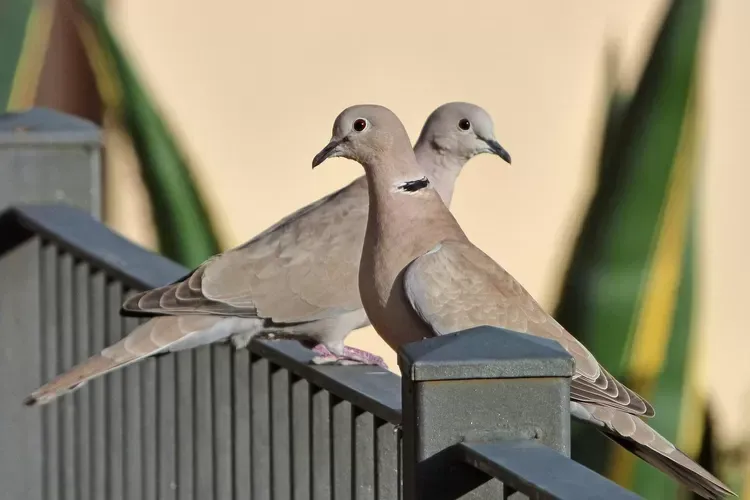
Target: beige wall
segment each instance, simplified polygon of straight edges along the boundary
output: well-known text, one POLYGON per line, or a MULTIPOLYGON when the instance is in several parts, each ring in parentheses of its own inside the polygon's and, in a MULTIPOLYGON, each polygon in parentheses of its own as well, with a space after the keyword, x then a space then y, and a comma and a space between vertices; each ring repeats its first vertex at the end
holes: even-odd
MULTIPOLYGON (((331 1, 301 2, 226 0, 212 4, 201 0, 121 0, 114 5, 116 26, 193 159, 215 216, 228 243, 235 244, 251 236, 294 209, 325 194, 361 173, 357 164, 338 159, 312 173, 310 159, 327 142, 334 117, 344 106, 364 102, 382 103, 400 114, 414 140, 425 117, 435 106, 450 100, 467 100, 484 106, 495 118, 497 136, 513 155, 512 168, 488 156, 474 160, 460 179, 453 210, 473 240, 506 267, 549 307, 553 305, 564 258, 591 185, 603 95, 603 45, 608 39, 622 44, 622 76, 631 83, 664 2, 636 1, 446 1, 331 1)), ((702 176, 703 213, 700 326, 705 339, 706 383, 715 388, 725 435, 745 434, 740 413, 742 398, 750 393, 746 312, 750 298, 750 272, 744 258, 750 251, 750 196, 746 195, 750 174, 747 157, 750 75, 748 62, 750 3, 743 0, 715 0, 709 27, 705 73, 707 139, 705 171, 702 176)), ((113 219, 120 230, 142 241, 149 242, 132 189, 121 189, 113 219)), ((351 343, 384 352, 394 368, 396 361, 370 329, 356 333, 351 343)), ((116 178, 130 186, 135 178, 115 148, 115 163, 123 168, 116 178)))

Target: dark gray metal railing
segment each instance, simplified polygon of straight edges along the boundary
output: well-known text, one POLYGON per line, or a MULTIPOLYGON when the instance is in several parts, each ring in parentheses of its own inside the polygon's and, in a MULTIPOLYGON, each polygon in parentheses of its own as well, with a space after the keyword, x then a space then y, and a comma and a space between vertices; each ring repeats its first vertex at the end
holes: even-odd
POLYGON ((0 366, 0 480, 4 498, 53 499, 371 499, 526 498, 516 491, 534 498, 607 498, 611 500, 639 498, 569 459, 569 386, 573 360, 556 343, 506 331, 501 335, 488 327, 407 345, 399 355, 404 380, 377 367, 311 366, 312 352, 295 341, 254 341, 246 351, 218 345, 151 359, 105 376, 39 410, 22 407, 22 399, 37 386, 115 341, 138 324, 138 319, 119 317, 121 301, 132 291, 158 286, 183 276, 187 270, 123 239, 81 211, 68 206, 25 206, 6 211, 0 219, 0 346, 4 355, 0 366))
POLYGON ((510 440, 484 443, 463 443, 458 446, 458 454, 464 462, 485 473, 502 481, 505 487, 504 494, 508 495, 515 491, 525 493, 532 498, 581 500, 590 499, 638 499, 638 496, 625 490, 574 461, 535 440, 510 440))
POLYGON ((0 273, 11 278, 0 284, 0 332, 3 351, 9 355, 0 366, 1 379, 14 381, 0 387, 0 421, 15 424, 0 427, 0 483, 9 498, 71 499, 354 498, 400 498, 400 467, 400 385, 397 376, 378 368, 348 367, 319 367, 309 364, 313 353, 293 341, 254 342, 249 350, 236 351, 223 344, 148 360, 103 377, 38 411, 21 407, 23 394, 125 335, 139 320, 118 316, 122 300, 132 290, 157 286, 185 275, 185 269, 127 242, 82 212, 66 206, 32 206, 9 211, 0 220, 1 247, 0 273))

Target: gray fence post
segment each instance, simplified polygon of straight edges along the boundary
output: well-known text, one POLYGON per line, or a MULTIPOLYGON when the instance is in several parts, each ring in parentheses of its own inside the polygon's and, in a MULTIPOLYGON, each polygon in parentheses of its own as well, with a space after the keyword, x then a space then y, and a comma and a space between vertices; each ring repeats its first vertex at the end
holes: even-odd
POLYGON ((569 389, 574 367, 573 359, 558 343, 498 328, 478 327, 461 333, 433 338, 406 345, 400 350, 399 359, 402 375, 402 388, 404 480, 404 499, 410 500, 505 498, 501 483, 460 462, 451 446, 460 442, 481 442, 511 439, 535 439, 569 457, 570 443, 569 389))
POLYGON ((11 205, 22 203, 40 203, 63 202, 79 207, 99 219, 102 211, 101 132, 96 125, 80 118, 43 108, 35 108, 24 112, 0 114, 0 211, 11 205))

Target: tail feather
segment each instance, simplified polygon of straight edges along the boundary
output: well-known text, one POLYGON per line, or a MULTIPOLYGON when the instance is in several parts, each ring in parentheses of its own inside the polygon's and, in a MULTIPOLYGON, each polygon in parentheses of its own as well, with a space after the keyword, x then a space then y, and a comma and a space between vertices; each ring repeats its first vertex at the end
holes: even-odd
POLYGON ((611 432, 604 432, 605 435, 632 453, 666 474, 672 477, 687 488, 704 498, 712 500, 737 495, 718 479, 694 462, 676 447, 673 453, 669 455, 665 455, 653 449, 611 432))
MULTIPOLYGON (((199 344, 204 340, 209 341, 214 340, 217 335, 214 328, 222 319, 210 316, 194 316, 182 317, 164 316, 155 318, 139 326, 123 339, 57 377, 35 391, 24 400, 25 405, 30 406, 46 404, 67 393, 74 391, 93 379, 136 362, 144 358, 166 351, 174 350, 185 345, 199 344), (203 340, 203 333, 207 333, 211 336, 203 340), (200 337, 193 339, 196 334, 200 337)), ((224 335, 222 330, 218 335, 224 335)))
POLYGON ((671 477, 701 497, 712 500, 737 495, 718 479, 687 456, 638 417, 610 408, 581 403, 573 403, 571 410, 575 417, 595 425, 608 437, 632 453, 671 477))
POLYGON ((72 392, 86 384, 90 380, 137 361, 145 356, 132 357, 131 359, 118 362, 108 358, 101 354, 93 356, 83 363, 64 373, 41 387, 28 396, 24 401, 25 406, 33 406, 46 404, 63 395, 72 392))

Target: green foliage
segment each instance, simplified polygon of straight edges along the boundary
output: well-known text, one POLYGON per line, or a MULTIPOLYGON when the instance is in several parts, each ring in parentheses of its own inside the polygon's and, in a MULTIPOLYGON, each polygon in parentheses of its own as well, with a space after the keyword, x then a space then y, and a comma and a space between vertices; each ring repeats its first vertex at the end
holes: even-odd
MULTIPOLYGON (((111 92, 109 103, 125 131, 132 139, 152 205, 159 239, 160 250, 167 256, 187 266, 194 266, 221 250, 205 206, 191 174, 186 158, 118 42, 108 23, 102 0, 81 0, 76 4, 88 22, 82 24, 81 31, 95 66, 99 87, 111 92), (94 34, 86 40, 86 32, 94 34)), ((33 0, 7 0, 0 3, 0 31, 2 38, 0 45, 0 111, 11 105, 15 107, 32 105, 40 69, 44 62, 50 18, 55 15, 55 3, 36 4, 33 0)))
POLYGON ((94 32, 102 65, 106 80, 101 86, 111 85, 116 98, 114 104, 118 118, 133 142, 140 163, 142 175, 152 203, 161 253, 189 267, 197 266, 207 258, 221 250, 204 203, 192 176, 185 156, 123 51, 109 25, 101 1, 83 2, 86 13, 94 32))
MULTIPOLYGON (((670 5, 651 50, 643 73, 633 96, 625 96, 616 88, 611 91, 599 162, 597 186, 577 240, 562 290, 556 317, 590 347, 605 367, 653 402, 657 414, 650 424, 672 441, 684 436, 685 426, 693 425, 693 434, 700 434, 705 406, 694 400, 689 381, 693 327, 695 252, 695 203, 693 187, 697 173, 697 101, 696 80, 701 30, 706 10, 704 0, 674 0, 670 5)), ((573 455, 585 464, 609 475, 648 498, 674 498, 678 491, 673 482, 648 465, 624 457, 607 442, 576 427, 573 455), (604 449, 610 449, 608 462, 600 460, 604 449)))
POLYGON ((5 111, 9 103, 14 81, 21 56, 29 17, 32 12, 33 2, 29 0, 5 0, 0 3, 0 31, 1 35, 0 48, 0 112, 5 111))

